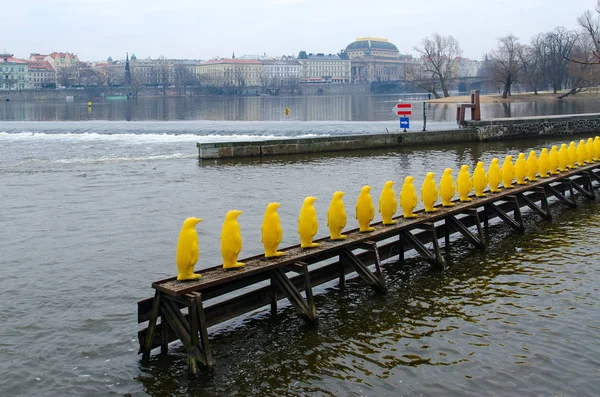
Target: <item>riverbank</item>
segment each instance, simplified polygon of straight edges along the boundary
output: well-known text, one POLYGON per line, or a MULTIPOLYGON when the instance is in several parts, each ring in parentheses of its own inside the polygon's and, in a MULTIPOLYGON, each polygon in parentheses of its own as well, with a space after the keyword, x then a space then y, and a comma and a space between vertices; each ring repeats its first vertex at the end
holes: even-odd
MULTIPOLYGON (((536 95, 530 92, 514 94, 505 99, 499 94, 480 95, 480 99, 481 103, 493 103, 497 102, 502 103, 525 102, 542 101, 553 101, 558 100, 558 97, 567 91, 561 91, 555 95, 553 92, 541 92, 536 95)), ((470 102, 470 95, 465 95, 463 96, 452 96, 445 98, 434 99, 425 101, 429 103, 466 103, 470 102)), ((600 98, 600 92, 595 88, 590 91, 583 92, 563 98, 563 100, 575 100, 595 98, 600 98)))

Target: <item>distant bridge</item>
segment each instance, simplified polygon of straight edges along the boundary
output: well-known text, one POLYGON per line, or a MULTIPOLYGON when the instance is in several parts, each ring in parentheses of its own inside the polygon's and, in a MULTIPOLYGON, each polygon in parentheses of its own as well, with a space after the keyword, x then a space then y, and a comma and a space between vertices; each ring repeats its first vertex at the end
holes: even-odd
MULTIPOLYGON (((417 86, 416 81, 404 79, 405 80, 383 81, 372 82, 369 90, 373 93, 389 93, 401 91, 413 91, 417 86)), ((484 85, 492 80, 488 78, 480 76, 468 76, 464 77, 455 78, 450 86, 461 92, 469 93, 472 90, 478 90, 483 91, 484 85)))

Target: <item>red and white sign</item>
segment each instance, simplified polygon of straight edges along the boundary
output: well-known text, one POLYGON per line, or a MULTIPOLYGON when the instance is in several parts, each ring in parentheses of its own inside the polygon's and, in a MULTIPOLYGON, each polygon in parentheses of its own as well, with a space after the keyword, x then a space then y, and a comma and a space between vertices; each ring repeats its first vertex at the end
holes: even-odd
POLYGON ((408 116, 412 115, 412 104, 408 103, 398 103, 395 108, 398 116, 408 116))

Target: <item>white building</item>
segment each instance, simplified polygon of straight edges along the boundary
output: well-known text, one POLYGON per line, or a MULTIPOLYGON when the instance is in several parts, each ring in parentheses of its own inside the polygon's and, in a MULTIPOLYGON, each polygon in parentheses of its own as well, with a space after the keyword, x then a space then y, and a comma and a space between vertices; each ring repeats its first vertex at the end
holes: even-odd
POLYGON ((351 79, 351 63, 350 59, 342 59, 337 55, 320 53, 314 54, 301 51, 298 57, 298 61, 301 67, 301 81, 306 82, 311 82, 326 81, 334 83, 349 83, 351 79))
POLYGON ((297 84, 301 78, 301 66, 299 62, 295 60, 262 60, 263 68, 263 72, 266 85, 274 86, 285 85, 290 85, 297 84))

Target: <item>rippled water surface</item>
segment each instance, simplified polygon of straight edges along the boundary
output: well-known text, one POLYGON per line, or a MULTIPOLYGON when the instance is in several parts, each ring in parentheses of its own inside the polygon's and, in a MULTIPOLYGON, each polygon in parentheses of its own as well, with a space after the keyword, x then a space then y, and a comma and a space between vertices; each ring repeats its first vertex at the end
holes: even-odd
MULTIPOLYGON (((344 293, 333 283, 315 289, 319 327, 307 327, 288 305, 273 319, 266 309, 211 329, 211 346, 216 365, 215 374, 188 381, 185 350, 180 344, 171 345, 170 356, 153 355, 149 364, 143 366, 137 353, 137 301, 152 296, 152 281, 175 275, 174 253, 181 222, 190 215, 204 218, 198 227, 201 253, 197 269, 220 264, 218 240, 225 212, 234 207, 243 211, 240 220, 244 245, 241 257, 262 253, 259 232, 265 205, 273 200, 283 203, 279 211, 284 231, 283 246, 297 244, 296 218, 304 196, 318 196, 319 237, 326 236, 325 213, 333 191, 344 189, 347 209, 352 209, 362 184, 372 184, 375 200, 387 178, 400 182, 410 173, 419 187, 426 173, 467 164, 550 145, 561 141, 529 141, 434 146, 344 154, 198 163, 195 143, 199 138, 182 124, 84 122, 0 123, 0 358, 0 396, 130 395, 137 396, 266 395, 396 396, 401 395, 596 396, 600 387, 600 253, 597 248, 600 219, 600 204, 581 200, 577 210, 553 204, 554 222, 544 222, 531 213, 525 216, 527 231, 523 236, 497 223, 486 232, 490 244, 485 251, 475 251, 464 241, 456 238, 444 253, 450 266, 439 273, 413 255, 403 264, 391 262, 383 267, 390 292, 379 296, 358 280, 349 281, 344 293)), ((260 121, 248 134, 244 123, 220 122, 221 136, 276 135, 281 124, 260 121)), ((289 136, 313 134, 322 128, 342 131, 347 127, 325 122, 311 122, 285 133, 289 136)), ((363 127, 348 123, 350 129, 363 127)))

